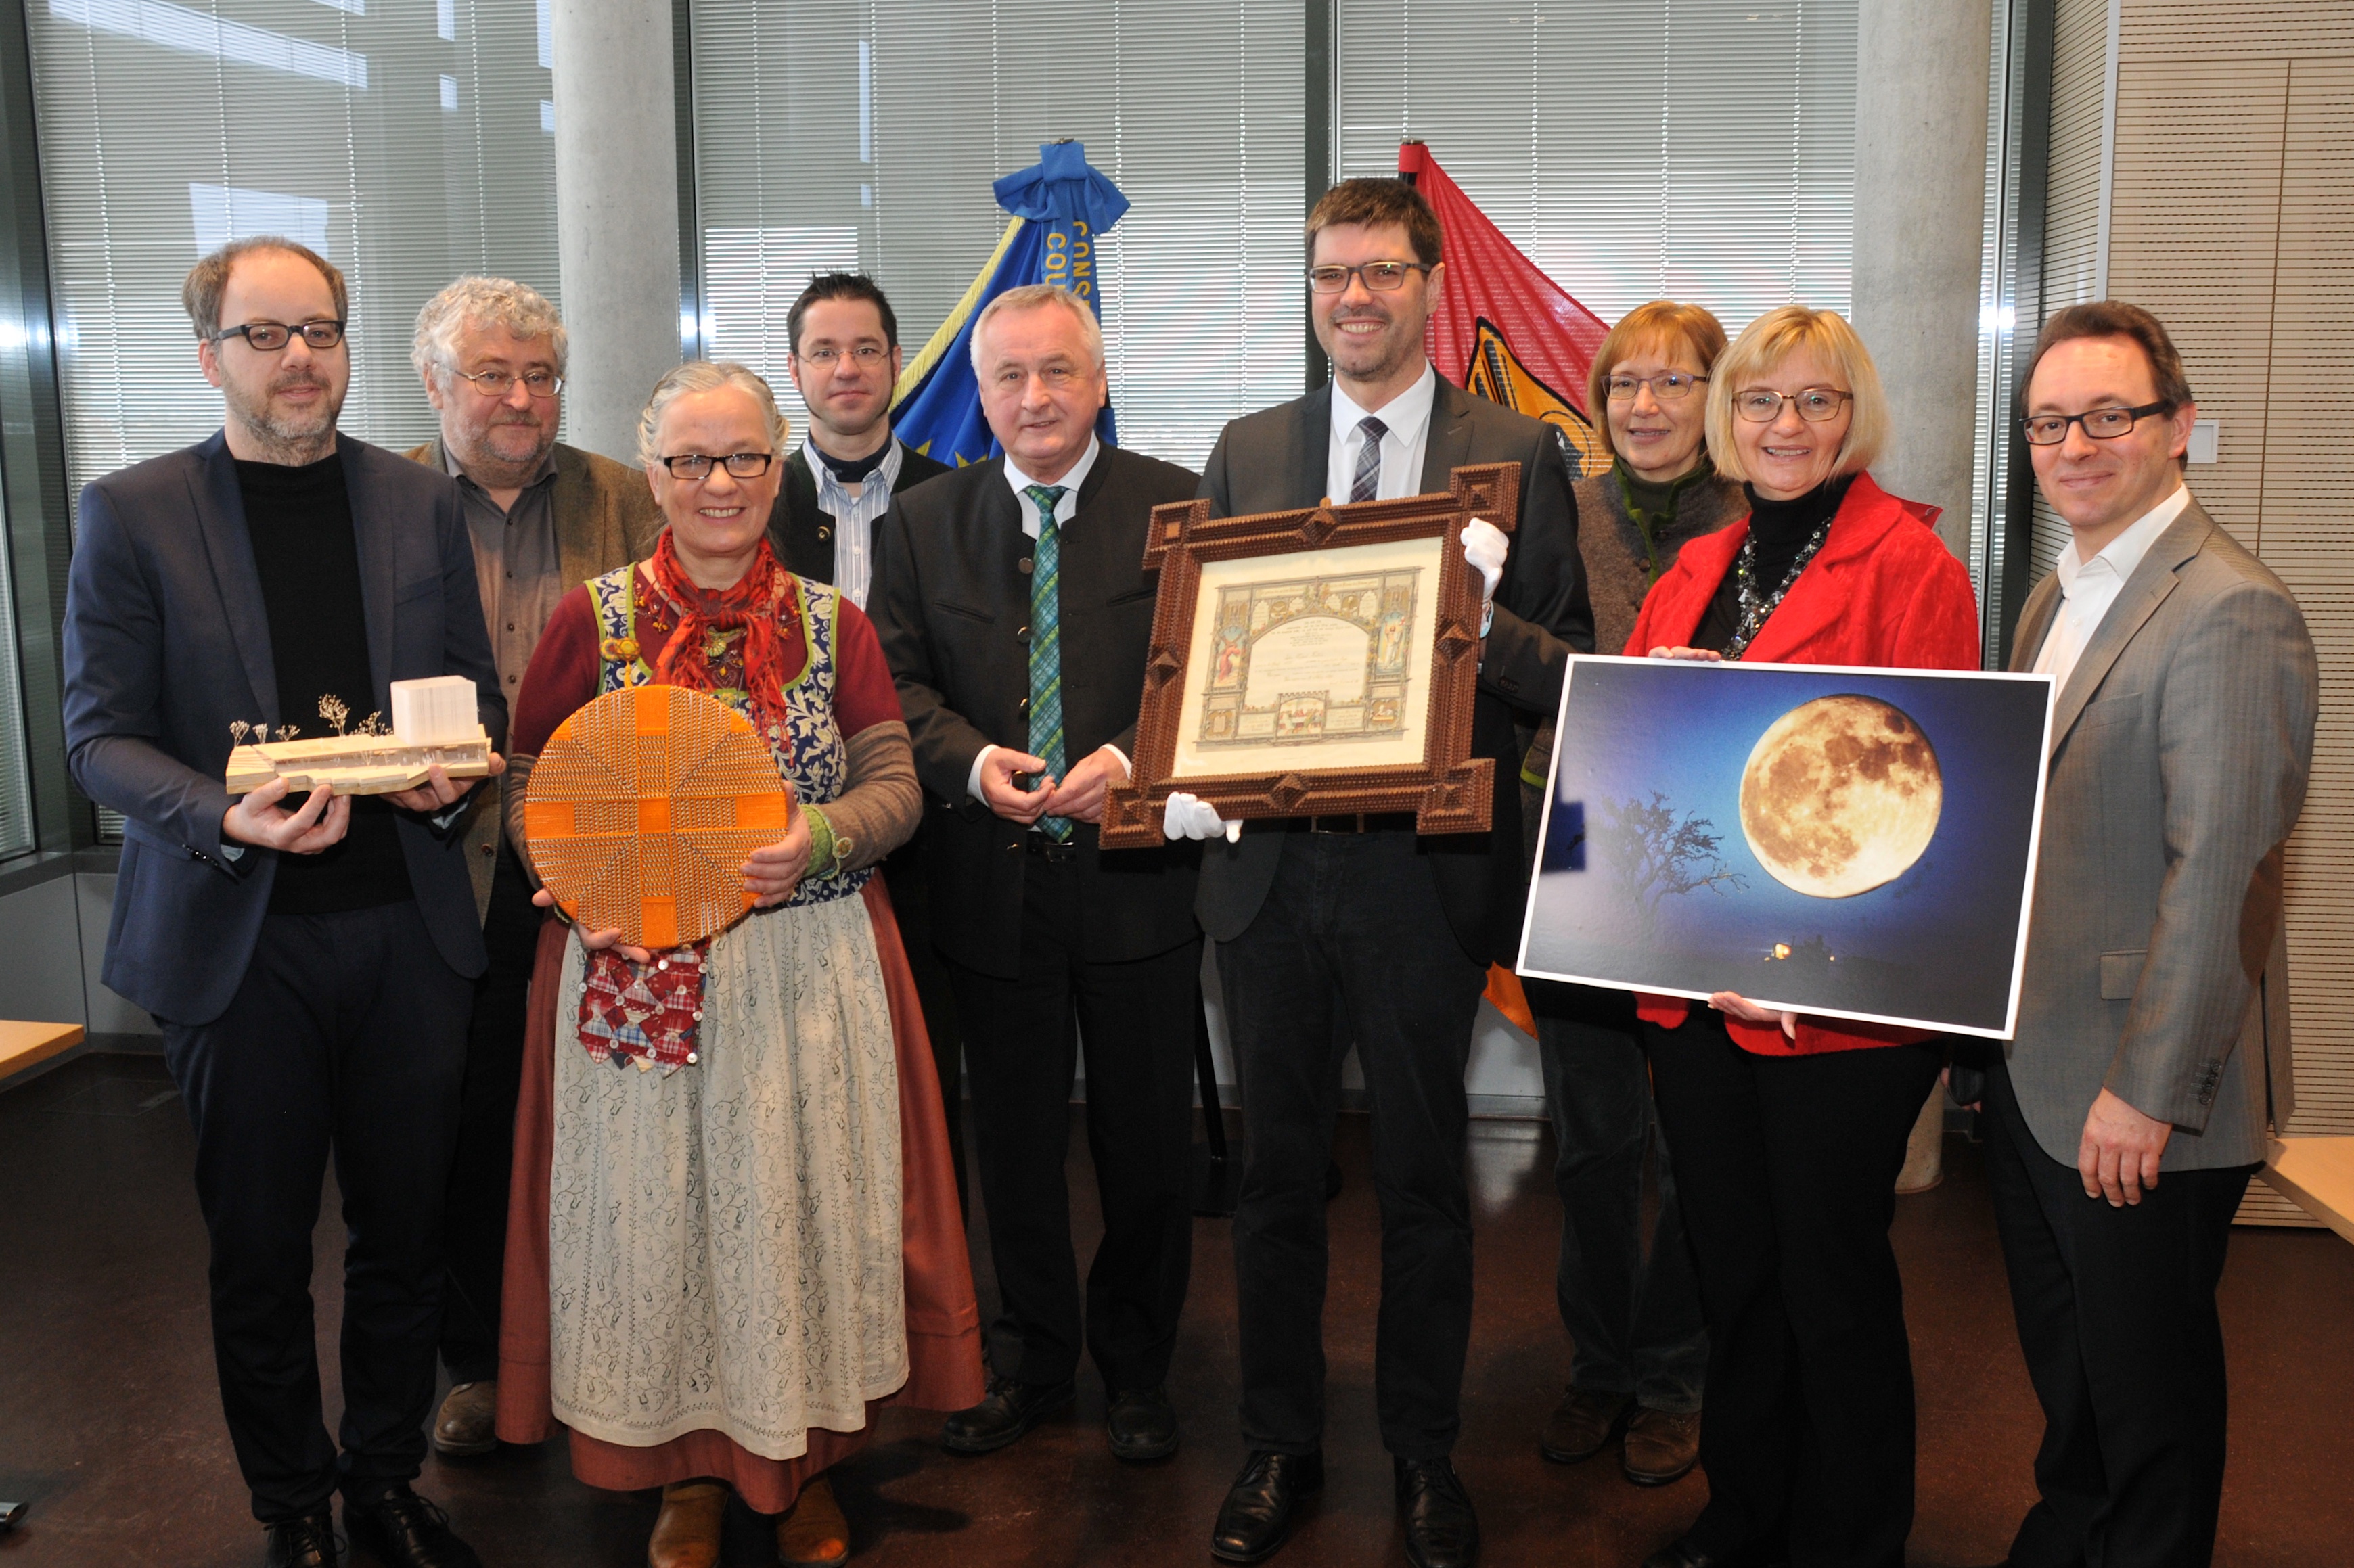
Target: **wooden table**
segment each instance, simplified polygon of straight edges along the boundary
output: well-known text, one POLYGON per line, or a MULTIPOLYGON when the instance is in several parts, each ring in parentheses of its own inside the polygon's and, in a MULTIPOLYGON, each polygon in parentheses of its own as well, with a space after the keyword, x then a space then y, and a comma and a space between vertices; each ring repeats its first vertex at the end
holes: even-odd
POLYGON ((0 1021, 0 1081, 50 1058, 79 1044, 85 1037, 83 1025, 71 1023, 0 1021))
POLYGON ((2354 1241, 2354 1135, 2281 1137, 2271 1140, 2269 1156, 2262 1173, 2264 1180, 2349 1241, 2354 1241))

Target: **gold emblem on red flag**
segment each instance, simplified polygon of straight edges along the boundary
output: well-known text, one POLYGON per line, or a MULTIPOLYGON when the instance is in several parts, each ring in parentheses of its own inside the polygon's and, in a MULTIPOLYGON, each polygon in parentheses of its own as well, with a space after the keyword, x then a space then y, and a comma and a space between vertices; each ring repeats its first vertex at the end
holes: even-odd
POLYGON ((1557 428, 1575 460, 1573 480, 1600 471, 1608 465, 1590 420, 1567 397, 1543 382, 1514 352, 1501 330, 1483 316, 1476 320, 1474 345, 1462 382, 1470 392, 1557 428))

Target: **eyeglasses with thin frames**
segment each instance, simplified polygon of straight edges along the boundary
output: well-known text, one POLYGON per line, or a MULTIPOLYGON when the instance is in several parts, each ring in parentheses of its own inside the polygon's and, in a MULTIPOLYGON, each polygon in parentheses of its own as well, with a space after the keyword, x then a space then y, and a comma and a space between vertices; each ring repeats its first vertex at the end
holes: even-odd
POLYGON ((344 321, 328 319, 307 322, 295 325, 265 321, 249 323, 219 330, 205 341, 217 344, 231 337, 242 337, 252 349, 264 354, 282 351, 298 332, 309 348, 319 351, 334 348, 344 340, 346 325, 344 321))
POLYGON ((1649 378, 1613 375, 1606 380, 1606 395, 1609 401, 1631 401, 1639 387, 1649 387, 1655 400, 1663 403, 1680 401, 1689 397, 1699 384, 1709 379, 1706 376, 1682 372, 1670 372, 1649 378))
POLYGON ((664 457, 659 460, 674 477, 694 481, 707 479, 716 466, 724 466, 730 476, 739 479, 748 479, 764 475, 775 459, 772 452, 745 451, 717 456, 696 453, 679 454, 664 457))
POLYGON ((885 347, 871 344, 859 344, 845 349, 821 347, 796 352, 793 357, 817 369, 829 369, 843 357, 848 357, 856 367, 863 369, 871 368, 880 364, 886 356, 888 351, 885 347))
POLYGON ((495 370, 486 370, 475 373, 454 371, 455 375, 471 383, 484 396, 493 399, 503 400, 508 397, 518 380, 522 381, 530 396, 536 400, 554 400, 560 393, 565 382, 561 376, 544 371, 528 372, 519 376, 510 372, 495 370))
POLYGON ((1766 424, 1777 419, 1784 403, 1793 404, 1803 420, 1813 423, 1827 422, 1836 418, 1842 405, 1852 399, 1851 392, 1822 387, 1808 387, 1792 394, 1783 394, 1762 388, 1752 388, 1734 394, 1733 400, 1734 409, 1745 421, 1766 424))
POLYGON ((1382 260, 1353 266, 1329 264, 1309 267, 1307 276, 1312 291, 1324 295, 1344 292, 1352 276, 1359 278, 1369 291, 1379 292, 1395 291, 1403 287, 1409 273, 1419 271, 1427 274, 1433 268, 1417 262, 1382 260))
POLYGON ((2089 440, 2115 440, 2129 433, 2142 418, 2173 412, 2175 404, 2162 400, 2137 407, 2105 407, 2073 415, 2042 414, 2022 417, 2020 426, 2027 441, 2031 445, 2054 446, 2065 441, 2070 425, 2079 426, 2089 440))

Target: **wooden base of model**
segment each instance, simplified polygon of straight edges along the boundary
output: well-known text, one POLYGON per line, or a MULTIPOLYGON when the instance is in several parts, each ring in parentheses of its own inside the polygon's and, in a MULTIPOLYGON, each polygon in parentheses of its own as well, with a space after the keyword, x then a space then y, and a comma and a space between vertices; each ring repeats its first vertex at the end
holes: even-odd
POLYGON ((406 743, 392 736, 336 736, 235 747, 228 761, 225 783, 230 796, 241 796, 279 777, 287 779, 291 794, 328 788, 336 795, 357 796, 399 792, 426 783, 431 765, 439 764, 451 779, 488 776, 491 739, 478 725, 472 738, 426 745, 406 743))

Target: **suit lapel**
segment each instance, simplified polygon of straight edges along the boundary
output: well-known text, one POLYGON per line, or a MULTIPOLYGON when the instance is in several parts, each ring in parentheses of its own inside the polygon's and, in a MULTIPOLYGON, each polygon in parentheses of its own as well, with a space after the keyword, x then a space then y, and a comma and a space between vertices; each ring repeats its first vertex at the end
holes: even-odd
POLYGON ((2054 755, 2125 648, 2178 584, 2177 568, 2198 554, 2215 524, 2193 497, 2182 514, 2158 536, 2125 584, 2077 661, 2056 701, 2050 748, 2054 755))
POLYGON ((1307 395, 1297 405, 1297 416, 1292 436, 1295 458, 1288 466, 1294 487, 1281 507, 1268 510, 1298 510, 1314 508, 1323 502, 1329 477, 1332 391, 1329 383, 1307 395))
POLYGON ((1426 451, 1417 493, 1439 493, 1448 490, 1452 471, 1468 461, 1471 435, 1469 394, 1464 393, 1442 377, 1437 381, 1426 442, 1426 451))
POLYGON ((197 450, 197 466, 190 483, 199 526, 222 604, 223 611, 249 683, 256 711, 270 726, 281 721, 268 621, 233 459, 227 449, 225 435, 217 433, 197 450))
POLYGON ((2056 574, 2048 574, 2031 593, 2014 633, 2009 668, 2011 673, 2031 673, 2061 599, 2056 574))
POLYGON ((338 446, 356 541, 370 666, 378 712, 390 713, 389 685, 393 668, 395 599, 398 580, 398 533, 402 521, 385 513, 377 488, 367 484, 362 471, 365 450, 359 442, 339 439, 338 446))

